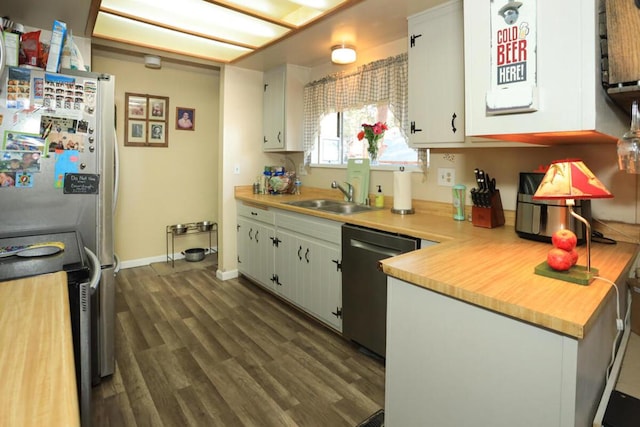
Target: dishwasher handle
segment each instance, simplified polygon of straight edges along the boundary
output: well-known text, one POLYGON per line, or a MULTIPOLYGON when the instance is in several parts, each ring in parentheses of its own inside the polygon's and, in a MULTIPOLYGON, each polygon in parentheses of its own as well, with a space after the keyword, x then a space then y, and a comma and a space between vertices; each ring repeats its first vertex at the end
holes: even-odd
POLYGON ((363 241, 353 238, 351 238, 349 243, 351 247, 357 248, 387 256, 388 257, 393 257, 402 254, 404 252, 390 248, 363 241))

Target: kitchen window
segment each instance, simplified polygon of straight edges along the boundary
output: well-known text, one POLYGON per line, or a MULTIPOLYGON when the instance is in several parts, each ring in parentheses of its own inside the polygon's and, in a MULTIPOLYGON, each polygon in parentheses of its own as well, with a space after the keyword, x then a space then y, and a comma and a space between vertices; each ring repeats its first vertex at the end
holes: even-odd
POLYGON ((389 128, 384 135, 378 157, 378 166, 389 166, 404 165, 408 166, 419 165, 417 151, 409 147, 405 138, 397 125, 392 113, 388 105, 369 105, 359 109, 348 110, 338 113, 328 113, 321 120, 318 140, 311 153, 311 165, 346 165, 349 158, 368 158, 366 147, 367 139, 358 140, 357 135, 362 128, 362 123, 374 123, 379 121, 388 124, 389 128))
POLYGON ((408 55, 404 53, 399 55, 380 60, 361 66, 355 71, 333 74, 308 84, 304 87, 304 120, 303 143, 305 165, 346 165, 348 158, 368 158, 364 141, 358 141, 357 136, 365 123, 385 122, 389 128, 385 133, 383 143, 378 159, 378 165, 419 165, 418 153, 409 147, 405 132, 409 130, 408 111, 408 55))

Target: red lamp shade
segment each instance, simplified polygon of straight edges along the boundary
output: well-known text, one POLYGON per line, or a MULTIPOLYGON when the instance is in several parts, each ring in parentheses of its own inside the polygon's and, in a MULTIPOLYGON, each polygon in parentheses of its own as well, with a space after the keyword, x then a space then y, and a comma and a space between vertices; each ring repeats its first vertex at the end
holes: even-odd
POLYGON ((580 159, 567 159, 552 162, 549 167, 532 199, 583 199, 606 198, 612 198, 613 196, 596 176, 589 169, 580 159))

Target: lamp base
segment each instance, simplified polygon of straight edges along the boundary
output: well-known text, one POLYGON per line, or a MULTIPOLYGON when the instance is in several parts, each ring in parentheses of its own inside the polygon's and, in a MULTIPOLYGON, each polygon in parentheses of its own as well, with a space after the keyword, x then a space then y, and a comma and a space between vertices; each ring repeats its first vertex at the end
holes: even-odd
POLYGON ((534 270, 535 274, 574 283, 581 285, 588 285, 598 273, 598 269, 593 268, 588 272, 585 266, 576 265, 566 271, 558 271, 551 268, 546 261, 544 261, 536 266, 534 270))

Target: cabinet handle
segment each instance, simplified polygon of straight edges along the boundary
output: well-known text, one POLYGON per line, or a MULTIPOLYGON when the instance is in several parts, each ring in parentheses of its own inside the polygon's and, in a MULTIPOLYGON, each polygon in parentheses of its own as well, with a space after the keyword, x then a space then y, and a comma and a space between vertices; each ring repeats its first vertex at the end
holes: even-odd
POLYGON ((336 307, 336 311, 330 313, 332 314, 338 318, 341 318, 342 316, 342 311, 340 307, 336 307))
POLYGON ((420 37, 422 36, 422 34, 418 34, 416 35, 412 35, 410 38, 410 47, 415 47, 415 40, 420 37))
POLYGON ((332 260, 336 265, 336 271, 341 271, 341 266, 342 268, 340 260, 332 260))
POLYGON ((278 132, 277 138, 278 142, 282 142, 281 139, 281 132, 278 132))
POLYGON ((308 247, 305 253, 305 259, 308 264, 310 262, 309 257, 310 250, 308 247))
POLYGON ((415 121, 411 121, 410 126, 410 133, 413 134, 417 132, 421 132, 423 130, 415 127, 415 121))
POLYGON ((256 243, 259 243, 259 230, 256 230, 255 235, 255 239, 256 243))
POLYGON ((271 237, 272 243, 273 246, 278 247, 279 247, 279 243, 282 241, 276 237, 271 237))
POLYGON ((455 126, 455 120, 457 117, 456 113, 454 112, 452 116, 451 123, 451 127, 453 132, 455 133, 457 130, 455 126))
POLYGON ((267 90, 267 88, 269 84, 264 84, 264 88, 263 91, 266 92, 267 90))
POLYGON ((265 143, 267 143, 267 139, 266 136, 263 136, 263 143, 267 144, 265 143))
POLYGON ((248 236, 249 234, 249 239, 252 240, 253 240, 253 234, 252 236, 253 230, 254 229, 250 228, 249 232, 248 236))
POLYGON ((301 252, 302 250, 302 246, 300 245, 297 253, 300 261, 302 260, 301 252))

